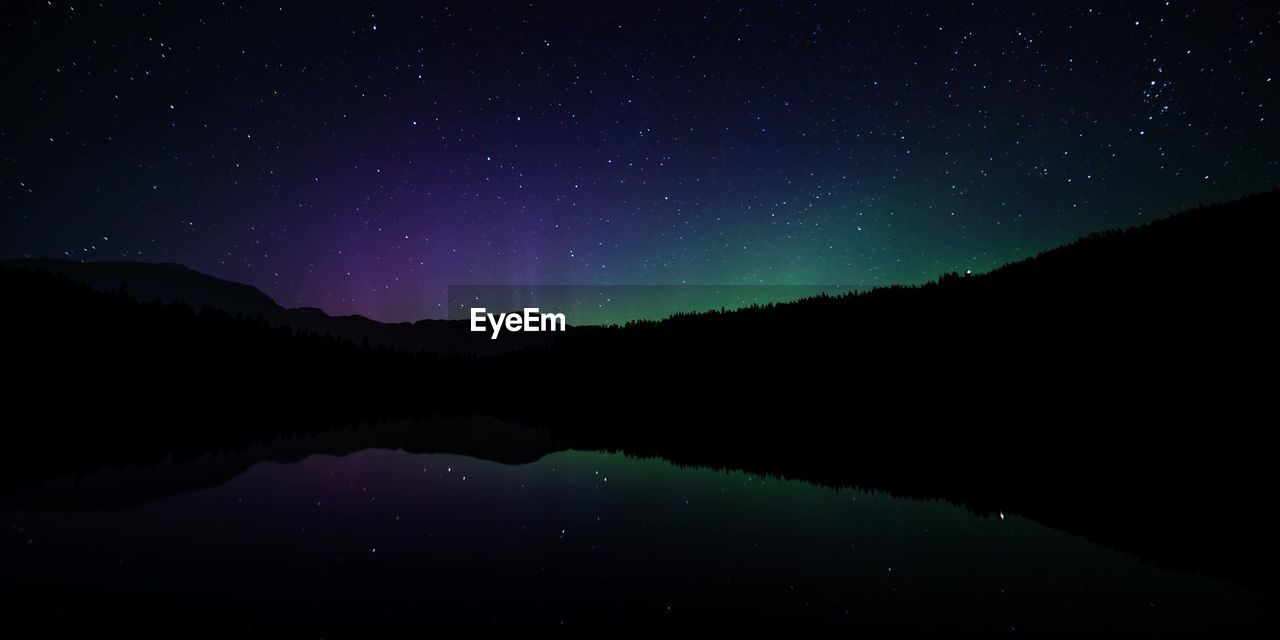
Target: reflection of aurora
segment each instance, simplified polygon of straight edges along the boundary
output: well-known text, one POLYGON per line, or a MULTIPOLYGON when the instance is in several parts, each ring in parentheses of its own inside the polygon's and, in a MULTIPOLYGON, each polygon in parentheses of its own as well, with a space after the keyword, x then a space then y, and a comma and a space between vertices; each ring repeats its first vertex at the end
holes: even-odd
POLYGON ((23 543, 0 546, 0 586, 23 585, 23 594, 90 613, 142 598, 183 619, 215 618, 264 628, 283 622, 297 635, 330 636, 338 628, 403 627, 425 624, 575 628, 581 633, 615 625, 700 624, 895 630, 916 628, 1006 632, 1012 619, 1020 629, 1078 630, 1122 628, 1139 636, 1180 628, 1225 630, 1230 637, 1248 637, 1261 616, 1248 592, 1222 581, 1161 570, 1130 556, 1012 514, 981 516, 947 502, 910 499, 853 489, 835 490, 801 482, 597 452, 552 452, 530 463, 510 465, 460 455, 367 449, 343 455, 314 454, 290 463, 263 462, 214 485, 123 509, 7 514, 5 523, 22 527, 23 543))
POLYGON ((729 310, 796 300, 819 295, 838 295, 864 290, 870 287, 825 284, 803 285, 731 285, 451 285, 448 289, 450 319, 470 320, 471 308, 482 307, 490 311, 516 312, 532 307, 566 313, 570 325, 596 325, 621 324, 634 320, 659 320, 674 314, 724 309, 729 310))

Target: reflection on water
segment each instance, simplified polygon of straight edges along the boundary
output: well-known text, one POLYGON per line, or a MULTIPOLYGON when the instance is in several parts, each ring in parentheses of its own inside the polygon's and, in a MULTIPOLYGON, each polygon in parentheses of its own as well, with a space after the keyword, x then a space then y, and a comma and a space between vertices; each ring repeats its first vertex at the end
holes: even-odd
POLYGON ((425 636, 449 629, 479 631, 554 627, 570 633, 593 634, 661 627, 736 628, 751 632, 777 628, 920 629, 1040 635, 1047 631, 1250 636, 1266 633, 1255 595, 1222 582, 1155 569, 1131 557, 1011 515, 981 518, 953 505, 693 468, 605 453, 565 451, 517 466, 454 455, 370 449, 338 457, 314 454, 295 463, 259 463, 224 484, 115 509, 51 512, 6 510, 0 517, 0 581, 10 622, 33 621, 108 629, 128 625, 141 633, 182 635, 218 629, 242 629, 314 637, 353 636, 394 629, 425 636))

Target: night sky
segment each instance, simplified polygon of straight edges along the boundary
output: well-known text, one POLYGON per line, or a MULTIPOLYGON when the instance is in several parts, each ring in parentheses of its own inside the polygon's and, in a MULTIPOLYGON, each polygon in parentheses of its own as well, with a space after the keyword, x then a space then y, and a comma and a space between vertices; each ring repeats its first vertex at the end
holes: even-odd
POLYGON ((769 284, 921 282, 949 270, 985 270, 1095 231, 1130 224, 1280 184, 1280 139, 1276 126, 1280 6, 1273 3, 1107 2, 1048 8, 1028 3, 802 3, 526 3, 515 5, 379 3, 322 8, 316 3, 181 2, 6 3, 0 41, 0 256, 177 262, 213 275, 256 285, 284 304, 396 320, 443 316, 448 284, 769 284))

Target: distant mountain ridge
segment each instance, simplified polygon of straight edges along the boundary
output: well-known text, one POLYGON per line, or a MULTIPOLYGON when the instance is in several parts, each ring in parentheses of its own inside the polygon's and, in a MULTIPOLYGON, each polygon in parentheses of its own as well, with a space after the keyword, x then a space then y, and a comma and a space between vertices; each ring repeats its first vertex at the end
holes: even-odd
POLYGON ((231 314, 262 318, 274 324, 319 334, 327 334, 369 344, 409 351, 422 351, 450 354, 487 355, 551 343, 556 336, 536 333, 510 333, 497 340, 491 340, 486 334, 470 332, 467 321, 426 319, 415 322, 383 323, 358 315, 332 316, 315 307, 286 308, 254 286, 218 278, 175 263, 151 263, 132 261, 83 262, 48 258, 20 258, 0 261, 0 267, 57 273, 99 291, 118 291, 122 289, 141 302, 170 302, 186 304, 197 310, 208 306, 231 314))
POLYGON ((151 263, 136 261, 114 261, 86 262, 47 258, 23 258, 0 261, 0 266, 17 269, 23 268, 57 273, 98 290, 113 291, 125 287, 129 293, 140 301, 182 302, 196 309, 208 306, 221 309, 233 314, 270 316, 287 310, 254 286, 211 276, 176 263, 151 263))

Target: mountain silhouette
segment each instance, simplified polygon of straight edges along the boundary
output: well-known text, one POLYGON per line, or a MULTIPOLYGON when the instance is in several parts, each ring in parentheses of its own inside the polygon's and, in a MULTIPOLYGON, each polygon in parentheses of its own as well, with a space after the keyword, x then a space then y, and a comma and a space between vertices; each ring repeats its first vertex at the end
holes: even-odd
POLYGON ((512 334, 501 340, 491 340, 482 334, 471 333, 467 321, 426 319, 415 322, 383 323, 359 315, 331 316, 319 309, 310 307, 285 308, 253 286, 213 277, 178 264, 125 261, 84 262, 44 258, 23 258, 0 261, 0 267, 55 273, 99 291, 112 292, 123 290, 140 302, 182 303, 198 310, 207 307, 235 315, 264 319, 273 324, 322 335, 326 334, 360 343, 367 341, 372 346, 383 346, 409 352, 423 351, 445 353, 490 354, 548 343, 556 338, 553 334, 522 333, 512 334))
POLYGON ((0 260, 0 267, 57 273, 101 291, 115 291, 124 286, 131 295, 141 302, 182 302, 195 308, 214 307, 238 315, 273 317, 287 310, 253 286, 216 278, 174 263, 150 263, 131 261, 86 262, 46 258, 0 260))

